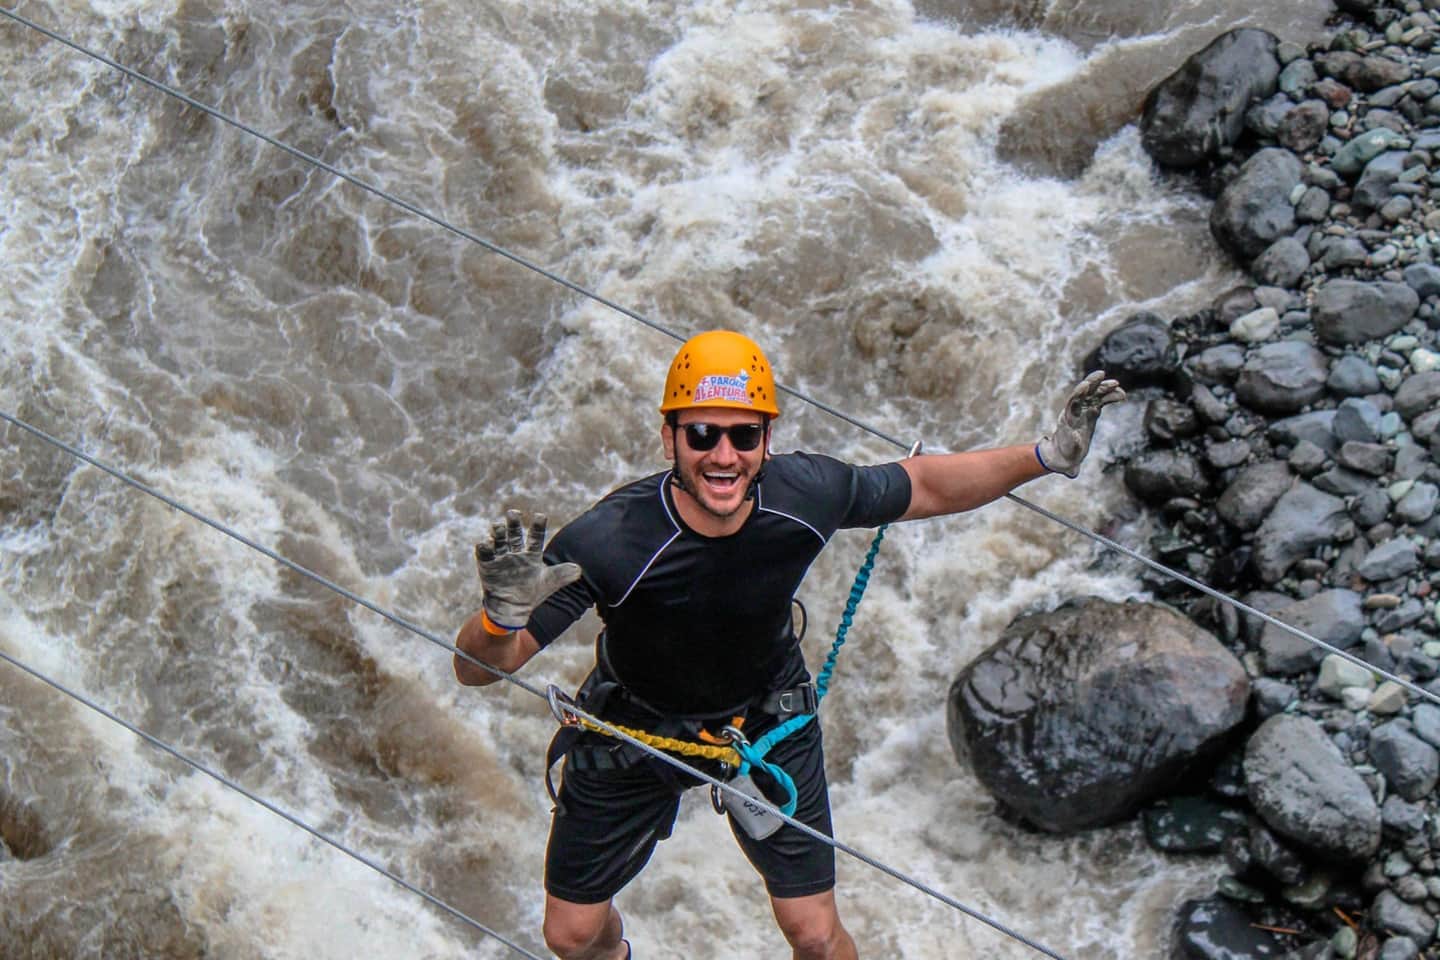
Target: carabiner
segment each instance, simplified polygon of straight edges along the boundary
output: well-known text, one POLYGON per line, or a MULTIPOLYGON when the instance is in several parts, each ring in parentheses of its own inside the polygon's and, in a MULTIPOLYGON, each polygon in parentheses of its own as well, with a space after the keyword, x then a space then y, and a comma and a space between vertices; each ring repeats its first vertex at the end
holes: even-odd
POLYGON ((580 724, 581 718, 566 707, 573 707, 578 706, 573 699, 552 682, 546 689, 546 699, 554 716, 559 724, 563 726, 575 726, 580 724))

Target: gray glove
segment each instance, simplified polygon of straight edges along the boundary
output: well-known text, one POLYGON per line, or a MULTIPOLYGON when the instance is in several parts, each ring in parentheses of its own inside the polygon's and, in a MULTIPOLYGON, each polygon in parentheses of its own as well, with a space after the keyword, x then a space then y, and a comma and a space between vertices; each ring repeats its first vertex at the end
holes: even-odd
POLYGON ((533 514, 527 544, 519 510, 509 510, 504 522, 493 522, 490 543, 476 544, 475 553, 483 594, 483 606, 491 622, 500 627, 515 630, 524 628, 533 609, 552 593, 579 579, 582 572, 577 564, 569 562, 547 567, 542 558, 547 519, 543 514, 533 514))
POLYGON ((1096 423, 1104 406, 1125 399, 1125 393, 1116 380, 1104 378, 1104 371, 1094 371, 1087 376, 1071 392, 1062 411, 1058 425, 1036 445, 1036 453, 1043 467, 1051 471, 1062 473, 1073 479, 1078 476, 1080 466, 1089 450, 1096 423))

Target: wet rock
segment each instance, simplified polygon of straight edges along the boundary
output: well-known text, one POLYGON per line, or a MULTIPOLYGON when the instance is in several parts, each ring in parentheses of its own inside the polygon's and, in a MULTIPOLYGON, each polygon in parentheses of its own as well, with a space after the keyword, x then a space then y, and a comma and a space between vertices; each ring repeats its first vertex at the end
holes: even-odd
POLYGON ((1408 139, 1386 128, 1379 128, 1361 134, 1353 138, 1333 156, 1331 166, 1335 171, 1346 176, 1358 175, 1370 161, 1391 148, 1402 149, 1409 147, 1408 139))
POLYGON ((1252 805, 1270 828, 1303 848, 1325 857, 1346 861, 1368 858, 1378 850, 1381 836, 1380 812, 1368 788, 1313 719, 1282 713, 1263 722, 1246 745, 1245 764, 1248 792, 1252 805))
POLYGON ((1183 853, 1217 852, 1228 838, 1245 829, 1245 815, 1207 796, 1176 796, 1144 810, 1143 819, 1147 840, 1153 848, 1164 852, 1183 853))
POLYGON ((1332 365, 1326 387, 1332 392, 1346 397, 1358 397, 1376 394, 1381 390, 1380 382, 1373 366, 1362 358, 1351 353, 1339 358, 1332 365))
POLYGON ((1381 582, 1394 579, 1412 572, 1419 567, 1419 558, 1415 543, 1404 537, 1390 540, 1377 546, 1368 552, 1357 568, 1357 573, 1370 582, 1381 582))
POLYGON ((1270 414, 1288 414, 1297 412, 1322 395, 1329 372, 1328 364, 1323 354, 1310 344, 1298 341, 1284 341, 1276 343, 1267 343, 1252 352, 1235 383, 1236 396, 1240 401, 1253 409, 1270 414))
POLYGON ((1243 716, 1250 688, 1242 666, 1212 636, 1170 608, 1152 604, 1116 604, 1092 598, 1067 603, 1053 612, 1017 618, 999 640, 962 671, 951 687, 946 718, 952 747, 987 789, 1025 820, 1046 831, 1067 832, 1116 822, 1171 788, 1198 758, 1211 754, 1243 716))
POLYGON ((1292 886, 1301 883, 1306 879, 1308 872, 1303 860, 1271 831, 1257 823, 1250 828, 1249 845, 1252 861, 1281 884, 1292 886))
POLYGON ((1391 452, 1381 444, 1360 442, 1351 440, 1343 443, 1336 457, 1338 464, 1345 468, 1373 477, 1383 476, 1390 468, 1391 452))
POLYGON ((1259 255, 1251 266, 1251 274, 1263 283, 1281 287, 1293 287, 1297 285, 1310 265, 1310 257, 1304 245, 1291 236, 1285 236, 1275 241, 1259 255))
POLYGON ((1395 505, 1394 514, 1401 523, 1422 524, 1433 516, 1440 501, 1440 488, 1431 483, 1417 482, 1411 488, 1395 505))
POLYGON ((1413 734, 1400 722, 1393 721, 1381 725, 1371 732, 1368 756, 1394 792, 1408 801, 1418 801, 1432 792, 1440 775, 1440 755, 1436 749, 1413 734))
POLYGON ((1275 56, 1277 38, 1265 31, 1242 28, 1223 35, 1187 60, 1178 70, 1153 88, 1144 102, 1140 123, 1142 147, 1161 165, 1176 168, 1192 168, 1218 155, 1221 149, 1235 142, 1244 130, 1245 114, 1252 101, 1274 94, 1281 66, 1275 56))
POLYGON ((1406 267, 1403 272, 1404 282, 1412 288, 1421 299, 1440 294, 1440 268, 1430 264, 1415 263, 1406 267))
POLYGON ((1364 443, 1375 443, 1380 437, 1381 413, 1370 400, 1351 397, 1339 403, 1332 425, 1332 431, 1337 439, 1343 443, 1349 441, 1364 443))
POLYGON ((1154 441, 1168 445, 1179 439, 1195 435, 1199 430, 1199 423, 1197 415, 1192 407, 1166 397, 1159 397, 1147 404, 1143 422, 1147 435, 1154 441))
POLYGON ((1399 330, 1411 319, 1418 307, 1419 300, 1414 291, 1404 284, 1383 281, 1369 282, 1346 279, 1331 279, 1317 286, 1312 316, 1317 334, 1325 343, 1340 344, 1356 343, 1385 337, 1399 330))
POLYGON ((1391 937, 1386 940, 1382 946, 1376 960, 1415 960, 1419 954, 1419 947, 1414 941, 1407 937, 1391 937))
POLYGON ((1425 828, 1426 814, 1424 803, 1408 801, 1398 795, 1388 796, 1382 806, 1382 823, 1385 830, 1405 836, 1419 834, 1425 828))
POLYGON ((1433 938, 1437 921, 1423 908, 1407 903, 1389 890, 1383 890, 1377 896, 1370 910, 1371 923, 1380 930, 1408 938, 1421 948, 1429 945, 1433 938))
POLYGON ((1242 469, 1215 503, 1215 510, 1225 522, 1238 530, 1253 530, 1261 524, 1272 509, 1295 481, 1289 467, 1278 461, 1263 461, 1242 469))
POLYGON ((1258 530, 1252 562, 1263 583, 1276 583, 1295 562, 1309 555, 1315 549, 1331 542, 1348 521, 1343 501, 1304 482, 1299 482, 1281 496, 1258 530))
POLYGON ((1431 371, 1413 375, 1405 379, 1394 395, 1395 410, 1406 420, 1411 420, 1435 406, 1440 399, 1440 371, 1431 371))
POLYGON ((1176 960, 1259 960, 1263 958, 1284 958, 1288 950, 1275 935, 1256 927, 1251 919, 1240 907, 1220 896, 1205 899, 1186 901, 1180 908, 1176 936, 1176 960))
POLYGON ((1171 383, 1180 369, 1179 358, 1168 324, 1155 314, 1141 312, 1133 315, 1123 324, 1106 336, 1098 348, 1086 358, 1086 370, 1102 369, 1127 389, 1145 386, 1163 386, 1171 383))
POLYGON ((1301 181, 1302 165, 1292 152, 1281 148, 1271 148, 1260 151, 1246 161, 1237 177, 1225 186, 1211 211, 1210 230, 1222 247, 1246 261, 1256 257, 1275 241, 1294 232, 1296 225, 1294 207, 1289 197, 1301 181))
MULTIPOLYGON (((1366 625, 1361 595, 1349 589, 1333 589, 1323 591, 1280 610, 1276 615, 1277 619, 1339 649, 1347 649, 1357 642, 1366 625)), ((1320 664, 1326 652, 1323 648, 1275 625, 1267 623, 1262 631, 1260 644, 1266 672, 1283 675, 1291 675, 1314 669, 1320 664)))
POLYGON ((1203 495, 1209 491, 1209 482, 1199 462, 1187 452, 1163 449, 1152 449, 1132 458, 1124 473, 1124 483, 1138 499, 1153 505, 1161 505, 1177 497, 1191 497, 1203 495))
POLYGON ((1297 700, 1298 692, 1295 686, 1267 676, 1261 676, 1252 680, 1252 698, 1257 716, 1261 721, 1282 712, 1297 700))
POLYGON ((1311 99, 1300 103, 1282 119, 1276 137, 1281 145, 1298 154, 1314 149, 1320 142, 1326 132, 1330 115, 1329 107, 1323 100, 1311 99))
POLYGON ((1318 447, 1326 454, 1332 454, 1337 451, 1339 445, 1333 432, 1334 410, 1318 410, 1272 422, 1267 432, 1273 441, 1294 447, 1303 442, 1308 442, 1318 447))
POLYGON ((1377 210, 1390 199, 1391 187, 1399 178, 1404 171, 1408 154, 1403 151, 1386 151, 1367 163, 1351 195, 1352 207, 1363 212, 1377 210))

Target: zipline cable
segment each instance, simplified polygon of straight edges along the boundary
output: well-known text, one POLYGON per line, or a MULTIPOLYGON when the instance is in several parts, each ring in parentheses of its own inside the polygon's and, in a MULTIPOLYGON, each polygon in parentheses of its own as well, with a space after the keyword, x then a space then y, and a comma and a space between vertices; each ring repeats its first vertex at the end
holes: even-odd
POLYGON ((417 895, 459 920, 501 942, 515 952, 532 960, 546 960, 432 894, 422 889, 371 859, 315 828, 299 817, 286 811, 234 781, 188 756, 169 744, 123 719, 86 696, 75 691, 1 650, 0 659, 129 731, 149 744, 236 792, 307 833, 382 875, 408 891, 417 895))
MULTIPOLYGON (((63 36, 11 10, 0 7, 0 14, 184 103, 449 232, 478 245, 575 292, 680 342, 685 339, 681 334, 501 246, 483 238, 320 159, 267 134, 160 81, 154 79, 63 36)), ((1092 530, 1060 516, 1011 492, 1003 497, 1181 583, 1319 647, 1385 679, 1422 698, 1440 705, 1440 696, 1307 633, 1092 530)), ((837 408, 780 382, 776 388, 902 450, 909 451, 911 445, 837 408)), ((358 603, 370 605, 332 584, 326 584, 358 603)), ((283 558, 272 555, 272 559, 287 563, 283 558)))
MULTIPOLYGON (((464 660, 550 703, 549 688, 545 691, 508 672, 484 662, 427 630, 369 601, 212 518, 5 411, 0 411, 0 419, 100 470, 131 487, 154 498, 276 562, 464 660)), ((1066 960, 1059 953, 933 887, 898 870, 848 844, 839 841, 716 778, 644 742, 574 705, 566 704, 566 712, 668 764, 715 787, 745 803, 757 804, 774 816, 814 838, 972 918, 1054 960, 1066 960)))

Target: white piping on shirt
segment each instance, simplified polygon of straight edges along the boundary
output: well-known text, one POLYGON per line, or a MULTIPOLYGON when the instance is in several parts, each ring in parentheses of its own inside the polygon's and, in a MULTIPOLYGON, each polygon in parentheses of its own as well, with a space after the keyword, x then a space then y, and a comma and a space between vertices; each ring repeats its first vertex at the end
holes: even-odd
POLYGON ((673 473, 668 472, 661 479, 657 492, 666 515, 676 530, 652 555, 647 561, 623 594, 610 608, 614 609, 622 605, 667 547, 681 535, 682 529, 677 521, 664 497, 665 486, 673 473))

